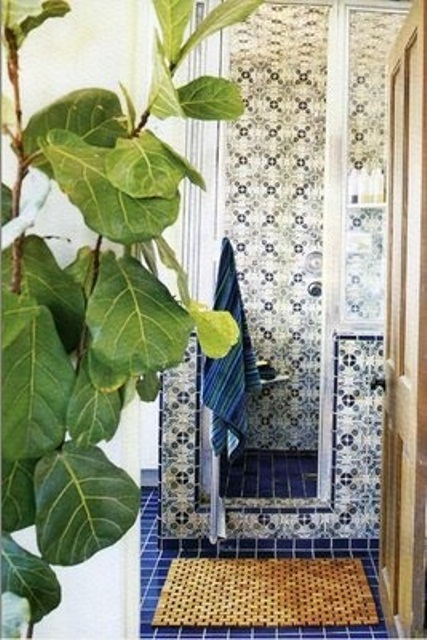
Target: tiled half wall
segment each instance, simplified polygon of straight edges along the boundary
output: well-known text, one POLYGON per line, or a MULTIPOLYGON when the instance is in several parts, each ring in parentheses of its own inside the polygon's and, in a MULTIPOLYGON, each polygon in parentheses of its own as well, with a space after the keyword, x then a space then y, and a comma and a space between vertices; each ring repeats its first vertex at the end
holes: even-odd
MULTIPOLYGON (((332 431, 331 501, 320 506, 317 501, 300 501, 248 500, 237 504, 231 500, 227 504, 227 533, 230 538, 286 539, 319 538, 378 538, 379 531, 382 388, 371 388, 372 381, 383 374, 383 342, 380 336, 337 335, 332 338, 330 346, 334 353, 334 408, 329 427, 332 431)), ((178 540, 206 540, 209 527, 208 505, 201 503, 201 470, 200 461, 201 417, 202 408, 200 400, 202 360, 194 338, 187 351, 185 362, 181 366, 165 374, 162 397, 162 417, 160 443, 160 538, 165 546, 178 540)))

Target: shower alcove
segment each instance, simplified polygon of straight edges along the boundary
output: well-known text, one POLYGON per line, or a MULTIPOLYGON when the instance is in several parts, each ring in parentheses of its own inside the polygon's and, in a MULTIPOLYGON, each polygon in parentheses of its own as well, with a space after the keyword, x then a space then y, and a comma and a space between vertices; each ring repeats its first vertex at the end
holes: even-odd
MULTIPOLYGON (((279 451, 281 460, 299 460, 307 454, 313 466, 306 477, 305 493, 282 491, 284 466, 279 466, 270 491, 233 493, 225 497, 227 537, 284 540, 346 538, 375 544, 379 533, 382 390, 374 384, 382 375, 383 358, 384 238, 386 211, 385 189, 367 190, 365 172, 377 177, 386 174, 386 56, 410 4, 388 0, 321 0, 303 1, 267 0, 248 21, 212 39, 190 62, 199 73, 223 73, 239 83, 246 108, 241 119, 224 127, 192 121, 186 131, 186 151, 207 180, 207 194, 200 195, 190 185, 184 195, 184 216, 181 230, 182 252, 194 295, 212 305, 220 239, 227 234, 234 247, 239 280, 256 357, 270 361, 279 376, 248 400, 248 449, 271 461, 279 451), (352 202, 351 176, 358 175, 358 202, 352 202)), ((193 337, 182 365, 165 375, 161 400, 160 471, 160 537, 164 546, 191 540, 204 545, 209 529, 210 454, 208 436, 210 416, 201 401, 203 358, 193 337)), ((195 20, 200 20, 213 2, 196 2, 195 20)))

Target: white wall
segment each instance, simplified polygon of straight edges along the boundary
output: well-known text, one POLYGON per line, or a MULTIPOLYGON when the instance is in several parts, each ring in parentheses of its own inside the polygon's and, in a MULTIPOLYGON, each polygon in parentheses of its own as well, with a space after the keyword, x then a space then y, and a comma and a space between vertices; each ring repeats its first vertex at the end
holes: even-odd
POLYGON ((158 466, 158 446, 159 424, 159 410, 158 401, 144 405, 144 412, 141 420, 140 437, 141 467, 142 470, 156 470, 158 466))
MULTIPOLYGON (((50 20, 28 37, 21 54, 22 94, 24 123, 34 111, 73 89, 93 86, 108 88, 119 93, 119 82, 125 85, 135 99, 138 113, 142 110, 151 50, 152 19, 149 1, 137 2, 133 0, 70 0, 72 11, 64 18, 50 20)), ((115 640, 139 637, 139 526, 138 522, 119 544, 100 553, 84 564, 69 568, 55 568, 62 587, 62 601, 59 607, 35 627, 35 637, 58 640, 91 639, 115 640)), ((157 407, 136 402, 127 408, 119 432, 121 436, 106 448, 114 461, 125 467, 138 483, 141 465, 140 446, 144 452, 143 465, 155 468, 157 446, 147 458, 144 442, 157 442, 157 407)), ((93 236, 86 231, 79 230, 80 215, 54 187, 35 229, 40 233, 53 234, 72 239, 71 244, 64 239, 54 240, 51 245, 61 261, 67 262, 73 258, 76 244, 90 243, 93 236)), ((3 143, 3 179, 10 184, 14 174, 14 160, 3 143)), ((27 529, 16 536, 17 542, 28 544, 36 552, 33 532, 27 529)), ((7 92, 7 78, 3 72, 3 90, 7 92)))

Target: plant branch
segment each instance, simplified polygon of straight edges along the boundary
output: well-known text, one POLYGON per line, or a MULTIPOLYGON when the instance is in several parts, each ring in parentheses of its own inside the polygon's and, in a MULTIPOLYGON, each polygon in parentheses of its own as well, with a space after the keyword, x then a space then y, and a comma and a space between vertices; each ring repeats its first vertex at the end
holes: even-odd
MULTIPOLYGON (((19 294, 21 292, 22 270, 23 236, 22 235, 14 241, 12 247, 12 271, 10 289, 13 293, 19 294)), ((21 171, 21 167, 18 167, 18 175, 14 186, 12 190, 12 218, 15 218, 19 216, 19 207, 22 184, 25 173, 21 171)))
POLYGON ((43 157, 43 153, 41 150, 37 150, 32 153, 24 157, 22 161, 22 166, 24 169, 28 169, 33 162, 36 160, 43 157))
MULTIPOLYGON (((25 157, 23 141, 22 113, 19 74, 19 66, 18 47, 15 34, 12 29, 5 27, 5 37, 8 51, 7 66, 9 79, 12 87, 16 120, 16 132, 12 133, 13 147, 17 156, 18 162, 17 171, 14 185, 12 189, 12 206, 11 217, 14 218, 18 217, 20 213, 20 201, 23 181, 28 171, 28 163, 25 157)), ((19 294, 21 289, 22 271, 22 257, 23 235, 12 244, 12 273, 10 287, 12 292, 19 294)))
POLYGON ((2 130, 4 134, 11 138, 11 139, 14 144, 15 138, 15 137, 14 133, 9 125, 5 124, 2 124, 2 130))
POLYGON ((5 27, 5 37, 7 45, 8 54, 7 63, 8 76, 12 87, 16 120, 16 131, 13 137, 15 149, 20 157, 24 157, 23 141, 22 130, 22 113, 20 89, 19 76, 19 66, 18 47, 15 34, 12 29, 5 27))
POLYGON ((103 235, 99 235, 95 246, 94 253, 94 266, 90 291, 91 294, 97 282, 99 272, 100 262, 101 248, 103 239, 103 235))

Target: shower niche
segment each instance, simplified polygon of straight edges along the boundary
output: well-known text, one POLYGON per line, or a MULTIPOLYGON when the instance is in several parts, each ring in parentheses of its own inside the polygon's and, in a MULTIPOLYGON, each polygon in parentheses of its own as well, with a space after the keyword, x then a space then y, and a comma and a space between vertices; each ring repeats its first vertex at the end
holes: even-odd
MULTIPOLYGON (((197 208, 189 186, 183 236, 194 252, 184 253, 195 294, 212 304, 220 238, 227 234, 234 248, 239 281, 256 358, 273 368, 276 376, 264 382, 261 392, 248 398, 247 413, 249 424, 245 455, 231 465, 223 458, 221 465, 221 491, 226 501, 228 534, 247 537, 376 537, 378 532, 382 390, 371 388, 372 379, 381 377, 383 318, 386 196, 384 187, 381 198, 359 197, 366 176, 386 175, 386 94, 385 77, 387 52, 399 29, 408 7, 407 2, 326 0, 292 2, 267 0, 252 17, 213 43, 194 64, 205 65, 206 73, 219 67, 240 86, 246 108, 243 117, 219 130, 204 131, 198 122, 189 126, 188 139, 193 147, 204 150, 194 160, 213 186, 197 208), (358 180, 357 202, 350 177, 358 180), (214 211, 211 218, 199 212, 214 211)), ((206 535, 211 478, 209 434, 210 415, 201 403, 203 360, 194 340, 182 367, 166 376, 163 398, 161 454, 162 527, 165 537, 202 537, 206 535)))

